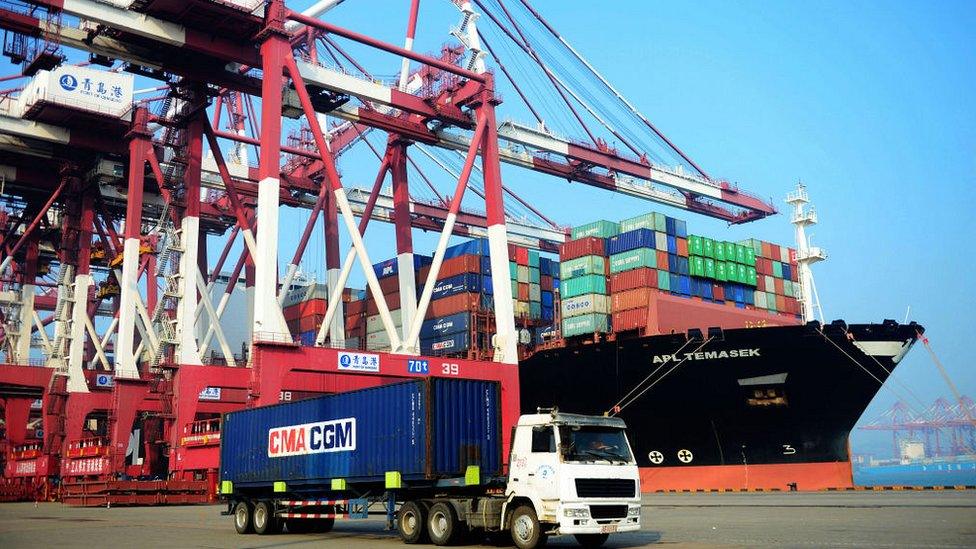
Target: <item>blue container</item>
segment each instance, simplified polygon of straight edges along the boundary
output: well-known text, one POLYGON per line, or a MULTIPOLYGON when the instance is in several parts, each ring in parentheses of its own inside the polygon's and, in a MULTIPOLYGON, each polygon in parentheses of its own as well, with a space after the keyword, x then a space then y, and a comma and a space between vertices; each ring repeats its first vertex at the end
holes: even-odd
MULTIPOLYGON (((397 258, 393 258, 372 265, 377 278, 383 278, 398 274, 398 263, 397 258)), ((419 270, 422 266, 432 264, 432 257, 419 254, 413 254, 415 270, 419 270)))
POLYGON ((474 255, 487 256, 489 253, 488 239, 478 238, 446 248, 445 253, 445 259, 449 259, 469 254, 474 255))
POLYGON ((486 295, 493 295, 493 284, 491 276, 483 276, 481 280, 482 288, 482 293, 486 295))
POLYGON ((549 321, 554 320, 554 307, 546 307, 544 304, 541 309, 541 316, 542 320, 549 321))
POLYGON ((440 338, 457 333, 470 331, 471 315, 466 311, 438 318, 427 320, 422 324, 420 335, 420 339, 429 339, 440 338))
POLYGON ((491 267, 490 258, 487 254, 481 257, 480 262, 480 269, 483 274, 491 274, 491 267))
POLYGON ((542 319, 542 314, 541 303, 537 302, 529 302, 529 319, 542 319))
POLYGON ((744 301, 746 305, 755 305, 755 296, 754 292, 750 289, 746 289, 743 293, 744 301))
POLYGON ((690 275, 690 263, 689 258, 685 257, 678 256, 676 260, 678 274, 683 275, 690 275))
MULTIPOLYGON (((241 410, 224 414, 221 437, 220 479, 233 482, 235 489, 253 487, 271 488, 274 482, 283 481, 291 492, 307 489, 328 490, 332 479, 344 479, 351 483, 383 483, 387 471, 398 471, 405 480, 461 477, 468 465, 480 465, 482 478, 498 475, 501 470, 500 394, 498 383, 491 381, 427 378, 269 406, 241 410)), ((380 372, 387 364, 379 363, 380 372)))
POLYGON ((669 278, 669 284, 670 292, 675 295, 679 295, 679 274, 672 272, 668 274, 669 278))
POLYGON ((785 280, 791 280, 792 273, 790 264, 786 263, 782 263, 782 278, 785 280))
POLYGON ((678 273, 678 256, 672 254, 668 254, 668 271, 672 273, 678 273))
POLYGON ((540 257, 539 262, 539 268, 542 275, 547 276, 551 276, 551 272, 552 272, 551 268, 552 260, 548 258, 544 257, 540 257))
POLYGON ((475 293, 481 293, 483 286, 481 275, 469 273, 465 273, 447 278, 437 281, 432 293, 432 299, 437 299, 454 295, 460 293, 468 292, 475 293))
POLYGON ((685 220, 675 219, 674 222, 674 236, 681 238, 687 238, 688 235, 687 230, 687 224, 685 220))
POLYGON ((678 275, 678 294, 684 296, 690 296, 690 277, 685 275, 678 275))
POLYGON ((671 236, 675 236, 676 232, 675 231, 675 219, 670 217, 666 217, 665 222, 665 231, 667 235, 671 236))
POLYGON ((669 254, 678 254, 677 247, 677 241, 675 236, 670 234, 666 237, 667 243, 667 250, 669 254))
POLYGON ((543 307, 547 307, 552 308, 554 305, 554 299, 553 292, 545 291, 541 291, 541 303, 543 307))
POLYGON ((313 346, 317 335, 317 330, 309 330, 311 331, 301 332, 299 335, 300 344, 304 346, 313 346))
MULTIPOLYGON (((560 279, 558 278, 553 278, 553 286, 554 290, 559 289, 560 287, 560 279)), ((557 270, 558 268, 558 263, 557 265, 557 270)))
POLYGON ((422 354, 428 356, 439 356, 466 352, 471 346, 470 332, 460 332, 452 334, 426 339, 421 339, 420 344, 422 354))
POLYGON ((700 285, 701 295, 704 299, 710 300, 714 299, 713 287, 710 281, 706 280, 702 281, 700 285))
POLYGON ((606 253, 608 256, 640 248, 649 248, 653 249, 655 245, 654 231, 644 228, 626 232, 616 236, 611 237, 606 240, 606 253))

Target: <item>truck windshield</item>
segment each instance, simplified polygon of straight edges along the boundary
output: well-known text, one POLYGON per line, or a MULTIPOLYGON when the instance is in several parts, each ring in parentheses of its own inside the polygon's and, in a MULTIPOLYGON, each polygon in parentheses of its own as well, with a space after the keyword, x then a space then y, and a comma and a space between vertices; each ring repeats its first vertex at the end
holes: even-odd
POLYGON ((624 431, 617 428, 592 426, 559 426, 561 455, 565 461, 586 461, 605 460, 613 462, 629 463, 633 461, 624 431))

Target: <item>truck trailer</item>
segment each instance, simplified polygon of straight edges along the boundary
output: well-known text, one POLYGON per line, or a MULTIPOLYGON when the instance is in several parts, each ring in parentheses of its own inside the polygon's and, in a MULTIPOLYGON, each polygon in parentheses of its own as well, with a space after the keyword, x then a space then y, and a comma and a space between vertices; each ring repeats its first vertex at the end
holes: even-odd
POLYGON ((500 390, 498 382, 441 378, 426 378, 224 414, 220 454, 220 495, 238 533, 276 534, 286 530, 293 533, 329 532, 337 519, 360 519, 382 515, 405 543, 453 544, 481 535, 509 535, 519 549, 538 547, 551 535, 574 535, 581 546, 599 546, 613 533, 640 529, 640 489, 638 472, 621 418, 575 415, 549 409, 521 416, 513 430, 511 449, 505 461, 500 418, 500 390))

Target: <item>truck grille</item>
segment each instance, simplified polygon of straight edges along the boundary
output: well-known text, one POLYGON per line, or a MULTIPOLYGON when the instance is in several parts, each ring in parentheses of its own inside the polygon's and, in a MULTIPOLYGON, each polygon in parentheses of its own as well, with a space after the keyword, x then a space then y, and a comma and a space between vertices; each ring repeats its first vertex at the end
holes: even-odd
POLYGON ((613 479, 581 478, 575 480, 577 497, 634 497, 636 490, 635 481, 627 479, 613 479))
POLYGON ((593 519, 616 519, 625 518, 627 515, 627 505, 590 505, 590 514, 593 519))

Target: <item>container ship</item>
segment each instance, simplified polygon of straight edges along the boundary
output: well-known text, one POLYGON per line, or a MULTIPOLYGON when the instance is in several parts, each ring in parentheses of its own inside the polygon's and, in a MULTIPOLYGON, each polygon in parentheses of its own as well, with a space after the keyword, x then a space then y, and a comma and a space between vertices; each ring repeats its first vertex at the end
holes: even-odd
MULTIPOLYGON (((688 232, 686 221, 654 212, 617 222, 602 220, 573 228, 557 258, 510 244, 510 280, 520 338, 520 395, 522 412, 553 406, 582 413, 619 415, 627 422, 647 490, 823 489, 853 486, 848 436, 863 411, 923 330, 919 324, 823 322, 812 320, 815 301, 809 265, 826 257, 822 249, 801 245, 800 250, 755 239, 731 242, 688 232)), ((487 241, 475 239, 447 248, 421 334, 422 355, 491 359, 493 280, 489 269, 487 241)), ((387 349, 390 343, 369 292, 345 293, 345 347, 375 351, 387 349)), ((326 309, 324 290, 303 288, 286 301, 285 315, 297 338, 310 345, 326 309)), ((373 265, 397 328, 401 330, 396 259, 373 265)), ((816 221, 814 212, 805 210, 806 194, 802 187, 791 195, 798 242, 805 242, 804 227, 816 221)), ((414 255, 415 279, 425 282, 431 258, 414 255)))

